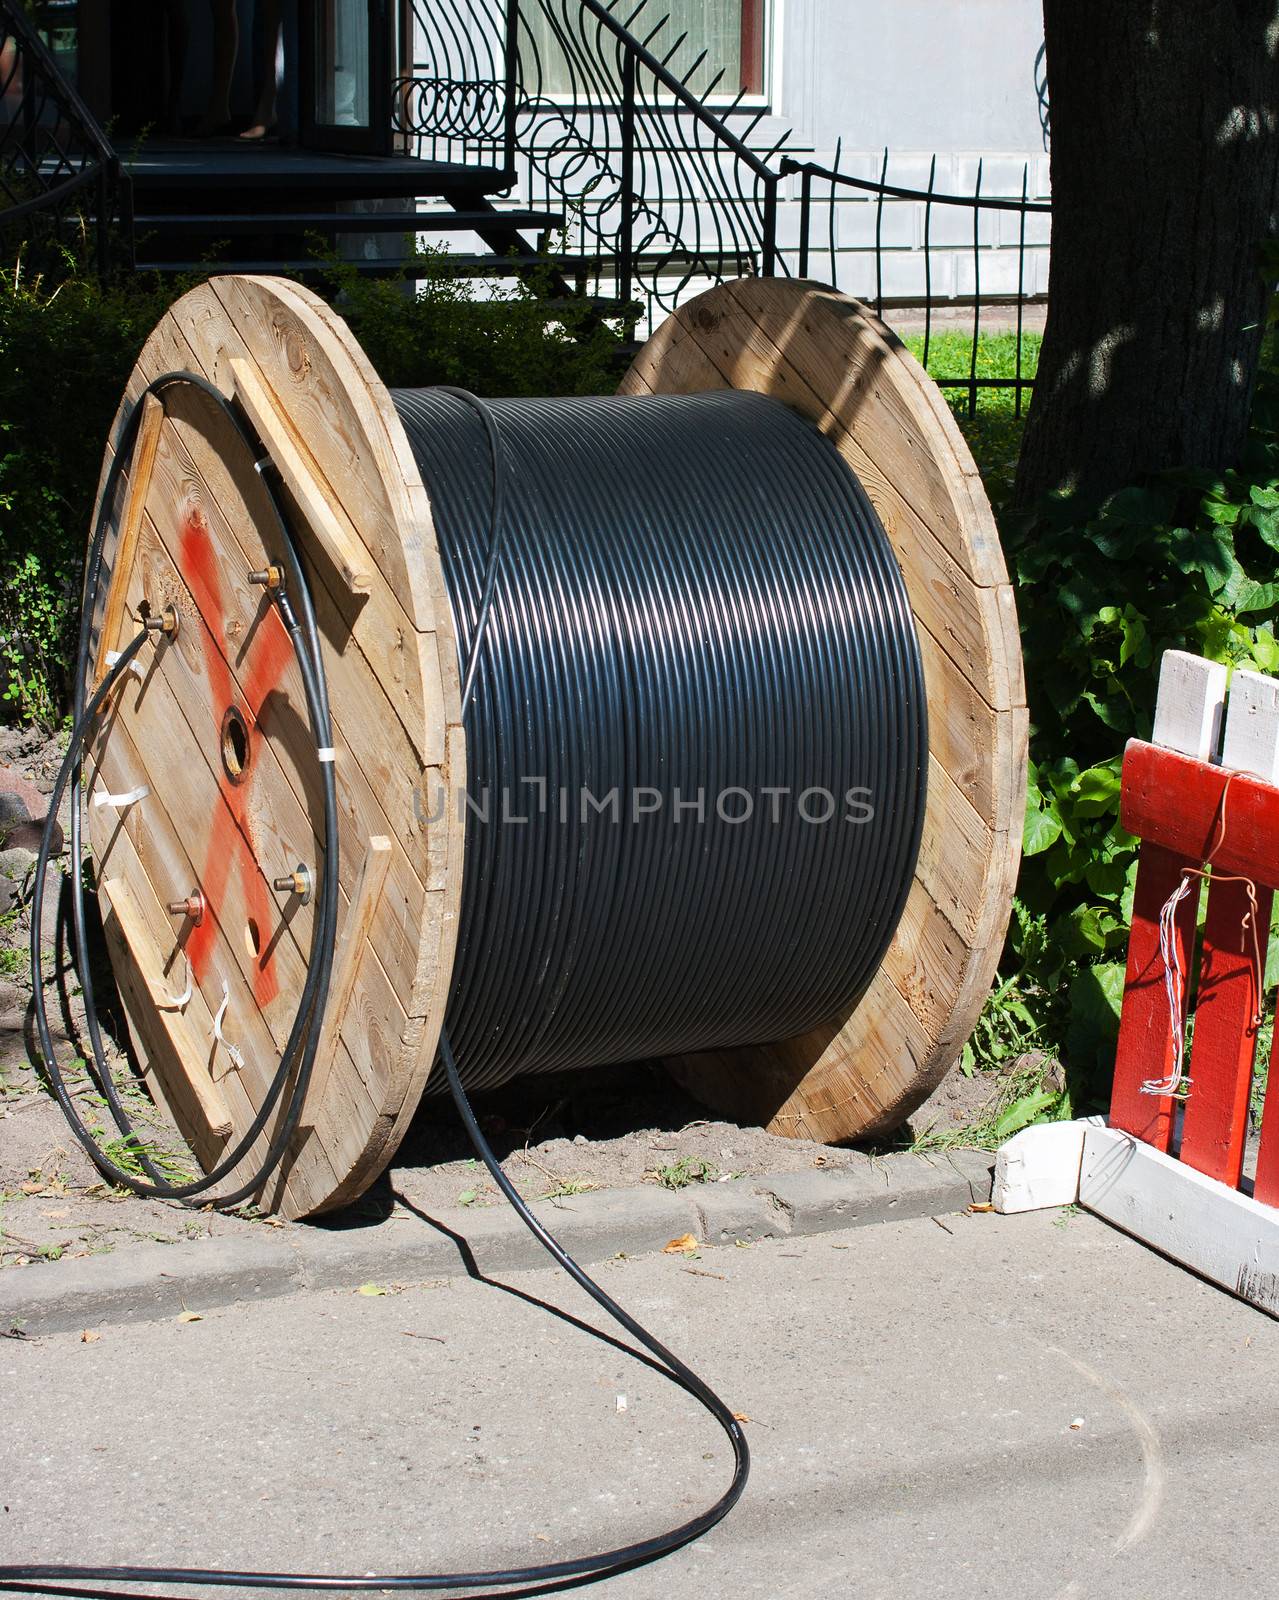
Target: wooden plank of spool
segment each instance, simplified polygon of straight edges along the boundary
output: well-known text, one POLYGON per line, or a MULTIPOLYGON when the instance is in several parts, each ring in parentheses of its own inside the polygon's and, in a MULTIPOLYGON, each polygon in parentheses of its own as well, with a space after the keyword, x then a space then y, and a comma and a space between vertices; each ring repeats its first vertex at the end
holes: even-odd
MULTIPOLYGON (((345 922, 335 952, 332 987, 329 999, 330 1019, 341 1019, 346 1016, 377 907, 383 892, 392 851, 391 840, 375 835, 369 840, 345 922)), ((312 1081, 308 1092, 313 1104, 323 1104, 338 1044, 334 1020, 329 1020, 326 1025, 314 1064, 312 1081)))
POLYGON ((237 397, 313 534, 347 587, 354 593, 367 593, 373 584, 367 553, 328 487, 320 482, 318 471, 302 438, 294 431, 275 396, 267 390, 250 360, 238 357, 230 361, 237 397))
POLYGON ((121 581, 112 584, 106 597, 104 615, 98 638, 93 677, 95 684, 101 681, 107 670, 106 656, 117 646, 124 617, 126 593, 151 482, 164 414, 163 402, 154 395, 148 395, 144 401, 133 455, 115 555, 121 581))
MULTIPOLYGON (((386 1164, 413 1113, 431 1067, 450 988, 461 888, 464 810, 448 803, 433 824, 431 796, 465 788, 457 657, 428 497, 390 397, 338 315, 305 289, 278 280, 227 276, 206 283, 176 302, 145 346, 110 437, 108 462, 128 406, 158 373, 186 368, 246 402, 290 492, 294 532, 314 593, 335 725, 342 850, 338 967, 319 1065, 299 1136, 262 1202, 295 1216, 353 1199, 386 1164), (381 888, 359 869, 371 838, 390 842, 368 857, 381 888)), ((920 628, 932 736, 924 837, 904 916, 883 966, 857 1008, 802 1039, 681 1059, 672 1068, 710 1104, 792 1135, 839 1141, 897 1124, 953 1061, 981 1006, 999 953, 1016 870, 1025 780, 1026 716, 1011 591, 979 479, 944 401, 885 327, 858 303, 805 283, 748 280, 703 294, 666 322, 639 354, 620 392, 686 392, 735 386, 776 396, 813 419, 858 472, 893 542, 920 628)), ((253 470, 194 397, 170 390, 141 540, 133 605, 176 595, 184 607, 183 633, 145 686, 121 700, 94 749, 105 781, 121 785, 143 773, 157 794, 155 839, 130 832, 112 872, 144 875, 150 896, 187 868, 187 812, 224 801, 199 629, 218 637, 216 621, 186 583, 175 527, 199 508, 224 574, 256 562, 266 525, 253 470), (164 746, 162 762, 134 740, 145 731, 164 746)), ((263 744, 261 783, 241 832, 286 851, 317 847, 315 756, 301 736, 296 670, 284 669, 279 707, 248 694, 240 645, 226 637, 218 648, 263 744)), ((287 1021, 287 999, 254 1005, 251 964, 237 961, 232 979, 236 1026, 269 1055, 287 1021)), ((226 1096, 237 1131, 266 1079, 238 1073, 226 1096)), ((310 917, 297 911, 280 957, 298 984, 310 917)), ((223 621, 247 635, 261 594, 245 596, 242 574, 223 621)), ((168 1045, 159 1022, 130 1008, 139 1039, 168 1045)), ((218 910, 234 926, 246 911, 236 890, 218 910)), ((91 838, 109 847, 107 820, 91 817, 91 838)))
MULTIPOLYGON (((157 1008, 174 1050, 187 1075, 187 1080, 205 1118, 208 1134, 225 1142, 232 1130, 232 1117, 223 1093, 207 1071, 200 1070, 202 1051, 182 1010, 172 1005, 163 1005, 157 1008)), ((147 950, 150 942, 143 915, 126 879, 117 877, 103 880, 104 895, 120 926, 123 936, 140 971, 143 967, 135 952, 147 950)), ((155 995, 156 979, 148 980, 148 987, 155 995)))

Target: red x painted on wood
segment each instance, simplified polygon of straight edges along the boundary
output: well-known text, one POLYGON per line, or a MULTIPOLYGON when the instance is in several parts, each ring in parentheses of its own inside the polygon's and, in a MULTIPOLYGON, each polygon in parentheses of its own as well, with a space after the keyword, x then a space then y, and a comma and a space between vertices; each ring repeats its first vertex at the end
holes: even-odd
MULTIPOLYGON (((248 801, 255 781, 256 763, 251 762, 242 781, 235 783, 223 772, 218 777, 224 805, 215 811, 206 857, 199 881, 208 908, 202 923, 193 929, 186 950, 197 980, 203 983, 211 969, 211 959, 217 939, 219 911, 233 868, 238 871, 249 913, 263 934, 262 950, 255 963, 252 988, 259 1008, 267 1006, 280 990, 273 956, 274 942, 265 936, 274 921, 274 905, 257 858, 248 801)), ((220 724, 227 707, 237 707, 250 731, 255 733, 263 700, 279 683, 292 651, 290 640, 274 606, 267 606, 252 636, 242 696, 218 640, 225 636, 225 618, 216 555, 203 514, 194 507, 185 518, 181 535, 182 571, 208 627, 200 631, 215 724, 220 724)))

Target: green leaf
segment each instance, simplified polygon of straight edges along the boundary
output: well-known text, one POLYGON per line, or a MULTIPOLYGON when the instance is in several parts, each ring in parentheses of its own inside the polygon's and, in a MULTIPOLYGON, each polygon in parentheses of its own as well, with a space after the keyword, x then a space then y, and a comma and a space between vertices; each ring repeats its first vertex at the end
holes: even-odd
POLYGON ((1122 698, 1103 698, 1091 691, 1086 691, 1082 697, 1090 706, 1105 726, 1118 733, 1127 734, 1133 731, 1133 720, 1131 708, 1122 698))
POLYGON ((1264 542, 1273 549, 1279 550, 1279 512, 1267 512, 1265 513, 1255 513, 1250 520, 1264 542))
POLYGON ((1002 1142, 1034 1121, 1058 1100, 1058 1092, 1041 1089, 1019 1099, 1006 1109, 996 1123, 993 1131, 995 1139, 1002 1142))
POLYGON ((1125 667, 1132 659, 1141 657, 1148 640, 1148 634, 1144 617, 1130 605, 1125 605, 1122 619, 1123 631, 1123 639, 1120 655, 1120 665, 1125 667))
POLYGON ((1237 616, 1273 611, 1279 603, 1279 584, 1271 583, 1267 584, 1245 579, 1231 600, 1226 602, 1237 616))
POLYGON ((1224 526, 1232 526, 1237 522, 1242 508, 1236 503, 1207 497, 1202 503, 1203 513, 1214 523, 1224 526))
POLYGON ((1146 534, 1152 526, 1167 521, 1172 512, 1173 500, 1168 490, 1161 488, 1134 488, 1117 491, 1106 501, 1100 525, 1134 526, 1146 534))
POLYGON ((1083 635, 1087 637, 1104 602, 1104 595, 1101 589, 1081 573, 1077 572, 1074 576, 1061 586, 1057 592, 1058 603, 1075 621, 1083 635))
POLYGON ((1212 594, 1216 595, 1228 583, 1235 566, 1232 538, 1218 528, 1191 530, 1178 528, 1172 531, 1169 539, 1173 557, 1182 572, 1186 574, 1197 572, 1203 575, 1212 594))
POLYGON ((1093 817, 1110 812, 1117 812, 1121 783, 1121 758, 1116 757, 1081 772, 1070 787, 1075 810, 1080 816, 1093 817))
POLYGON ((1023 837, 1023 855, 1035 856, 1049 849, 1061 835, 1062 827, 1060 817, 1057 813, 1055 801, 1051 802, 1051 809, 1041 809, 1035 804, 1036 796, 1028 792, 1023 837))
POLYGON ((1136 879, 1138 867, 1138 863, 1135 858, 1130 864, 1127 870, 1123 892, 1120 899, 1119 914, 1125 923, 1131 924, 1136 879))
POLYGON ((1279 673, 1279 642, 1273 631, 1273 624, 1268 624, 1256 630, 1253 642, 1253 660, 1261 671, 1267 673, 1279 673))
POLYGON ((1054 930, 1062 947, 1068 955, 1075 957, 1092 957, 1105 950, 1106 932, 1099 907, 1085 905, 1075 907, 1054 925, 1054 930))
POLYGON ((1107 853, 1103 845, 1084 871, 1084 881, 1098 898, 1116 902, 1124 891, 1125 883, 1129 882, 1129 871, 1130 863, 1127 853, 1107 853))
POLYGON ((1070 1012, 1066 1036, 1066 1047, 1072 1066, 1079 1070, 1113 1068, 1114 1050, 1123 995, 1125 968, 1121 962, 1094 965, 1081 969, 1072 980, 1068 994, 1070 1012))

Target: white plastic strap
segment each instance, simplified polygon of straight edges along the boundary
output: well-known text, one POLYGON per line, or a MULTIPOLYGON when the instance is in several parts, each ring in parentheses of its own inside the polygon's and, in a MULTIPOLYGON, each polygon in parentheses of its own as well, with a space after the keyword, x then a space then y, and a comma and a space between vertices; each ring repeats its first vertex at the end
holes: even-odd
POLYGON ((118 810, 128 807, 149 795, 150 791, 148 786, 142 785, 130 790, 115 794, 102 790, 94 794, 92 801, 93 806, 105 806, 118 810))
MULTIPOLYGON (((136 655, 130 662, 128 670, 134 674, 141 680, 145 680, 145 672, 139 659, 136 655)), ((109 669, 115 666, 120 659, 123 652, 114 650, 106 652, 105 663, 109 669)))
POLYGON ((317 760, 322 763, 333 763, 336 759, 336 750, 332 747, 319 747, 317 750, 317 760))
POLYGON ((162 1000, 156 1002, 158 1008, 162 1010, 172 1010, 183 1011, 192 997, 193 991, 193 982, 189 963, 186 988, 181 995, 175 996, 171 995, 162 1000))
POLYGON ((213 1032, 215 1040, 225 1048, 232 1062, 234 1070, 243 1070, 245 1063, 241 1050, 223 1036, 221 1025, 229 1005, 229 985, 223 977, 221 981, 223 999, 213 1019, 213 1032))

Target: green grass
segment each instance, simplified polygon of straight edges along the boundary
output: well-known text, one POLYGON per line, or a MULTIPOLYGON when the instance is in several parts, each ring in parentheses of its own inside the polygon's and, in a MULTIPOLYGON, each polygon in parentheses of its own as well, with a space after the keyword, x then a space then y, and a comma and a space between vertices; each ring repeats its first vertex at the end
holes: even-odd
POLYGON ((1055 1064, 1050 1056, 1030 1059, 1011 1067, 988 1071, 991 1095, 971 1122, 963 1126, 940 1126, 938 1121, 918 1130, 904 1146, 915 1153, 938 1152, 959 1148, 997 1149, 1005 1140, 1052 1109, 1061 1099, 1060 1091, 1047 1085, 1055 1064))
MULTIPOLYGON (((993 506, 997 511, 1009 503, 1030 393, 1023 395, 1021 416, 1017 415, 1013 389, 979 389, 974 413, 970 414, 968 389, 946 385, 945 378, 966 380, 972 365, 973 338, 971 332, 951 329, 934 331, 929 341, 927 371, 941 386, 970 447, 993 506)), ((986 333, 977 337, 977 377, 1013 378, 1016 374, 1017 338, 1015 332, 986 333)), ((1022 334, 1022 375, 1035 376, 1042 340, 1038 332, 1022 334)), ((903 334, 903 341, 916 359, 923 360, 923 334, 903 334)))
POLYGON ((672 1190, 678 1190, 691 1185, 713 1181, 719 1175, 713 1164, 699 1158, 684 1156, 670 1164, 657 1167, 647 1175, 662 1187, 672 1190))
MULTIPOLYGON (((967 402, 967 389, 951 390, 945 380, 949 378, 957 384, 966 384, 971 369, 973 342, 971 331, 947 329, 942 331, 934 330, 929 341, 927 370, 953 401, 967 402)), ((1017 337, 1014 331, 980 334, 977 341, 976 377, 1011 379, 1016 376, 1017 337)), ((979 392, 978 405, 981 410, 1015 412, 1014 390, 997 388, 979 392)), ((1022 334, 1022 376, 1033 377, 1037 368, 1042 339, 1038 332, 1022 334)), ((923 361, 924 337, 922 333, 903 334, 903 341, 917 360, 923 361)))
POLYGON ((593 1191, 601 1187, 596 1181, 579 1177, 561 1179, 547 1189, 542 1198, 549 1200, 579 1196, 593 1191))
MULTIPOLYGON (((105 1158, 117 1168, 133 1177, 141 1179, 146 1176, 139 1157, 144 1153, 148 1155, 162 1178, 170 1183, 183 1184, 193 1181, 195 1174, 191 1167, 175 1153, 153 1144, 148 1144, 133 1134, 100 1141, 100 1147, 105 1158)), ((95 1130, 99 1136, 102 1130, 95 1130)))

